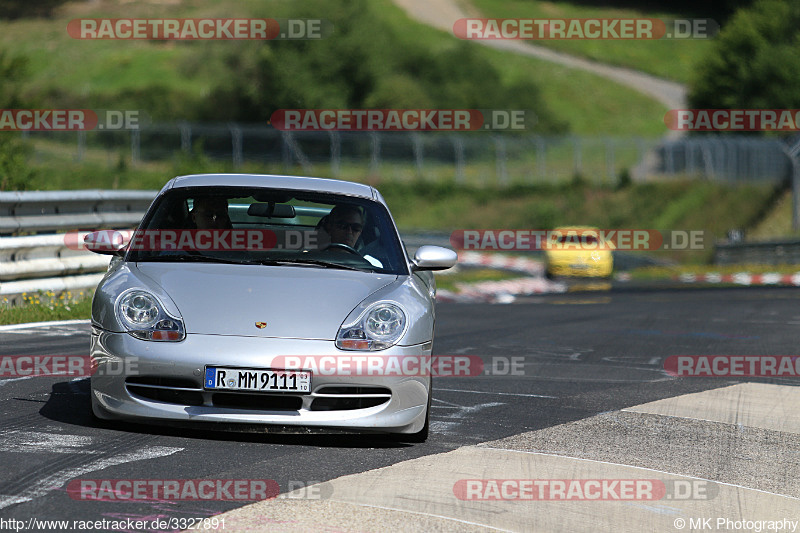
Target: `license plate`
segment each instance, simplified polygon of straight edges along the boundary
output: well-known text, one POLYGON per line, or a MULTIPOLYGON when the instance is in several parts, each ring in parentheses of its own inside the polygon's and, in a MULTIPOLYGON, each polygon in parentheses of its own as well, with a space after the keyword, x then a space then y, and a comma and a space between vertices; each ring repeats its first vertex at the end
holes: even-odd
POLYGON ((589 267, 589 265, 584 263, 581 263, 577 264, 572 264, 571 263, 570 268, 581 270, 582 269, 588 269, 589 267))
POLYGON ((216 367, 206 367, 205 372, 204 388, 208 390, 221 390, 259 392, 301 392, 308 393, 311 389, 311 372, 305 371, 216 367))

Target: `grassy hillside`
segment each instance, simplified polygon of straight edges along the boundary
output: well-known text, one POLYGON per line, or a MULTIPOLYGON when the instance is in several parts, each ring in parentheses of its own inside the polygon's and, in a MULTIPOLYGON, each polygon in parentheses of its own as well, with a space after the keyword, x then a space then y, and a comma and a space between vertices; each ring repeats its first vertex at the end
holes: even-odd
MULTIPOLYGON (((545 40, 529 41, 535 44, 586 57, 597 61, 636 69, 661 77, 682 82, 689 82, 694 64, 710 49, 710 41, 705 39, 615 40, 545 40)), ((658 11, 646 11, 599 6, 586 6, 579 3, 527 0, 470 0, 483 17, 492 18, 632 18, 685 19, 689 17, 682 13, 658 11)))
MULTIPOLYGON (((188 118, 204 106, 219 106, 220 102, 207 100, 220 84, 243 74, 230 61, 241 47, 255 47, 261 44, 232 42, 96 41, 76 40, 67 36, 66 25, 73 18, 198 17, 230 17, 265 16, 277 18, 293 16, 297 5, 279 0, 249 0, 235 3, 204 0, 152 3, 99 0, 95 2, 71 2, 62 7, 52 19, 26 19, 0 22, 0 49, 29 57, 28 76, 22 91, 42 106, 86 105, 95 108, 135 108, 155 117, 188 118)), ((663 107, 643 95, 603 79, 534 59, 507 54, 472 43, 476 57, 493 65, 505 86, 526 82, 536 83, 541 94, 541 108, 534 111, 563 121, 571 133, 582 135, 600 134, 653 136, 664 134, 663 107)), ((448 33, 435 30, 411 20, 389 0, 373 0, 370 4, 375 16, 392 29, 393 49, 400 57, 411 45, 435 55, 465 44, 448 33)), ((370 28, 364 28, 365 53, 370 53, 370 28)), ((322 2, 318 17, 335 19, 336 13, 327 13, 322 2)), ((391 87, 393 72, 386 72, 386 82, 393 91, 402 91, 402 87, 391 87)), ((313 46, 326 46, 322 41, 313 46)))

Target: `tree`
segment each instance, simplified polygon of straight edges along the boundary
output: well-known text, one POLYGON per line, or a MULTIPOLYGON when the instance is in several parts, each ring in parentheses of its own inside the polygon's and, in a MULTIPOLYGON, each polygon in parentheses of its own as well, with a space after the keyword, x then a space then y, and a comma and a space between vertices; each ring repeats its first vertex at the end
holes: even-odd
MULTIPOLYGON (((228 57, 228 68, 235 76, 226 77, 212 93, 201 111, 205 120, 233 120, 266 122, 274 111, 280 109, 365 109, 369 108, 404 109, 522 109, 535 111, 537 117, 536 130, 542 132, 564 132, 568 126, 556 119, 543 103, 536 80, 526 77, 505 81, 479 45, 456 40, 433 49, 410 33, 396 34, 394 27, 384 21, 369 2, 362 0, 325 0, 324 6, 334 24, 334 35, 321 41, 271 41, 258 46, 239 47, 228 57)), ((302 6, 312 12, 321 5, 310 0, 302 6)))
POLYGON ((751 7, 739 10, 723 28, 716 38, 713 48, 707 57, 697 65, 690 87, 690 108, 732 108, 795 109, 800 108, 800 3, 795 0, 758 0, 751 7))

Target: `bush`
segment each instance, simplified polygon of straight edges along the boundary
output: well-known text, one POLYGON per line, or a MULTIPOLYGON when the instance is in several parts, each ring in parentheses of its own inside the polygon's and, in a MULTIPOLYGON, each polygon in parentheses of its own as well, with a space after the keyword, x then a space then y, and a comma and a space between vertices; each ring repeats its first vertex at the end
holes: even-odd
POLYGON ((7 133, 0 136, 0 191, 19 190, 29 189, 34 187, 34 181, 37 174, 28 164, 28 160, 32 150, 31 146, 23 142, 16 136, 12 137, 7 133))
POLYGON ((735 108, 792 109, 800 108, 800 4, 795 0, 759 0, 752 7, 739 10, 716 38, 711 54, 698 65, 691 85, 690 108, 735 108))
POLYGON ((216 86, 201 112, 205 120, 234 120, 266 123, 274 111, 280 109, 366 109, 370 108, 419 109, 523 109, 536 111, 538 121, 534 130, 552 133, 566 131, 566 125, 555 119, 542 103, 538 86, 533 79, 503 80, 498 71, 484 55, 481 47, 475 44, 455 40, 444 48, 431 49, 424 43, 407 35, 395 35, 391 25, 378 16, 373 5, 364 0, 309 0, 299 8, 311 17, 324 9, 335 26, 335 37, 321 41, 274 41, 255 46, 251 44, 239 46, 230 55, 226 62, 231 71, 237 73, 216 86))

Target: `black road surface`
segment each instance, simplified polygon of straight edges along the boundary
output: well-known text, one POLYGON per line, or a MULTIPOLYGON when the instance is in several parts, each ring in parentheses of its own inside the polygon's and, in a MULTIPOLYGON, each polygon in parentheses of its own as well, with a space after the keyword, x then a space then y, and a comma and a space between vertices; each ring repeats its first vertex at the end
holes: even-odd
MULTIPOLYGON (((550 295, 521 299, 510 305, 466 304, 438 304, 436 355, 478 355, 492 376, 434 378, 432 436, 426 443, 413 445, 369 435, 292 435, 216 432, 207 430, 100 423, 89 415, 88 379, 60 377, 0 378, 0 527, 9 520, 76 520, 182 518, 206 517, 246 504, 227 501, 84 501, 70 497, 66 489, 72 479, 268 479, 277 481, 282 492, 298 487, 468 445, 564 423, 658 399, 724 386, 736 381, 726 379, 672 378, 663 371, 664 360, 671 355, 797 355, 796 333, 800 324, 800 289, 739 288, 733 289, 638 290, 550 295)), ((88 353, 88 324, 67 325, 0 331, 0 355, 68 355, 88 353)), ((772 381, 790 384, 790 379, 772 381)))

